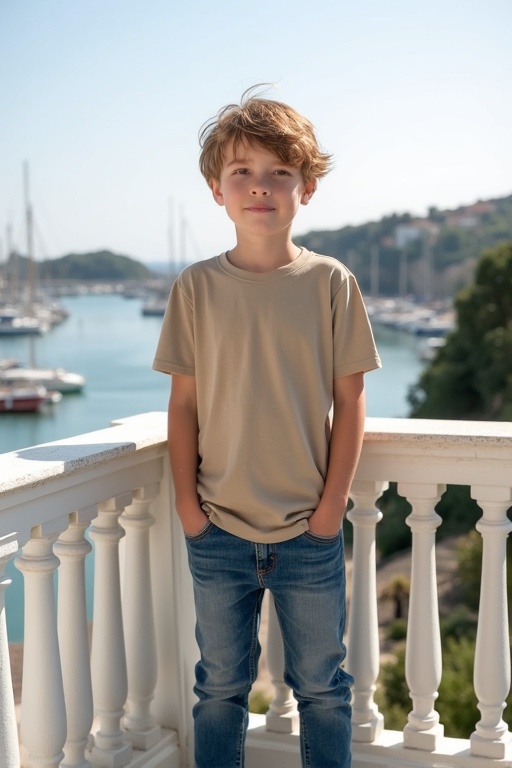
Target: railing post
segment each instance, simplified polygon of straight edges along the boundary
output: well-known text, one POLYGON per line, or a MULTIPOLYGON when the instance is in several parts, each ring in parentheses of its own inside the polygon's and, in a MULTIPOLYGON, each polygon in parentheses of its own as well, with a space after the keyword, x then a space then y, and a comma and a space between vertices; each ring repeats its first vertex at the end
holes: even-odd
POLYGON ((8 563, 18 551, 18 545, 16 533, 0 537, 0 764, 5 768, 18 768, 20 760, 15 709, 14 702, 5 613, 5 590, 11 584, 11 580, 6 578, 5 569, 8 563))
POLYGON ((85 531, 95 513, 89 509, 71 513, 69 526, 60 536, 54 547, 54 551, 61 561, 58 584, 58 628, 62 670, 67 719, 67 738, 64 748, 65 757, 60 768, 87 768, 91 765, 85 757, 85 753, 93 720, 93 706, 86 601, 85 576, 85 559, 92 549, 91 545, 85 538, 85 531))
POLYGON ((127 714, 122 721, 134 749, 147 750, 157 744, 161 737, 161 729, 150 710, 157 679, 156 645, 150 563, 149 530, 155 520, 148 509, 159 492, 159 483, 135 491, 132 505, 126 508, 119 520, 126 532, 125 565, 123 584, 123 611, 128 680, 127 714))
POLYGON ((352 697, 352 741, 369 743, 374 741, 384 728, 383 717, 374 701, 380 658, 376 582, 376 527, 383 515, 375 506, 377 500, 388 486, 388 482, 354 481, 350 493, 354 506, 346 515, 353 527, 352 577, 348 631, 347 657, 346 668, 355 678, 352 697))
POLYGON ((408 722, 404 729, 404 746, 425 751, 433 751, 437 749, 444 734, 444 728, 439 721, 439 715, 434 708, 442 673, 442 662, 438 602, 435 544, 435 531, 442 521, 435 511, 435 507, 445 489, 445 485, 412 483, 398 483, 398 493, 407 498, 412 507, 412 513, 405 519, 412 531, 412 551, 411 584, 406 647, 406 677, 414 707, 408 716, 408 722))
POLYGON ((22 555, 15 560, 16 567, 23 573, 25 596, 23 679, 22 686, 21 727, 22 742, 28 753, 28 765, 49 768, 58 768, 64 756, 63 748, 66 738, 67 727, 57 628, 53 575, 60 562, 53 552, 53 545, 59 533, 45 534, 42 526, 34 526, 29 540, 22 549, 22 555))
POLYGON ((483 515, 476 525, 477 530, 481 533, 483 541, 482 571, 475 656, 474 682, 481 718, 471 736, 471 753, 477 756, 509 761, 512 756, 511 735, 502 716, 511 681, 507 599, 506 562, 506 540, 512 526, 507 516, 507 510, 511 505, 512 495, 511 488, 475 486, 471 490, 471 494, 483 511, 483 515))
POLYGON ((291 690, 283 680, 285 666, 283 642, 275 608, 273 596, 269 593, 269 606, 267 652, 267 662, 274 690, 274 696, 266 716, 266 730, 279 733, 293 733, 299 729, 299 717, 295 700, 291 690))
POLYGON ((95 543, 94 605, 91 663, 94 709, 101 726, 94 736, 94 743, 88 756, 92 765, 104 768, 121 768, 131 761, 132 747, 126 740, 121 725, 127 694, 127 677, 121 602, 119 562, 119 541, 125 534, 118 521, 123 509, 132 502, 132 493, 127 493, 98 504, 98 515, 90 529, 90 535, 95 543))

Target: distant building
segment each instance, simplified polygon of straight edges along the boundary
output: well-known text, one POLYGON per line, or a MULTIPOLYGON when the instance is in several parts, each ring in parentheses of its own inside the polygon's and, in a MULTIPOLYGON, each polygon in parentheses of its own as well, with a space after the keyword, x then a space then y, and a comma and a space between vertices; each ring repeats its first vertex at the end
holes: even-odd
POLYGON ((445 226, 452 228, 472 228, 477 226, 480 222, 480 217, 484 214, 494 212, 496 205, 490 201, 479 201, 471 205, 461 207, 453 211, 447 211, 444 222, 445 226))
POLYGON ((436 237, 439 231, 439 226, 427 219, 416 219, 406 223, 397 225, 395 229, 394 236, 395 244, 397 248, 404 248, 410 243, 419 239, 426 235, 436 237))

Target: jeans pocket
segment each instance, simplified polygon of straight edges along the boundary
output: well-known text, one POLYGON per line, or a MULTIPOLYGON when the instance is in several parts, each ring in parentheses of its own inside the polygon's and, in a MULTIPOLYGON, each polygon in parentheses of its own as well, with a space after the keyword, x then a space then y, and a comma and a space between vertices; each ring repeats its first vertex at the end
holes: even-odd
POLYGON ((213 527, 213 522, 208 521, 204 527, 196 534, 190 534, 184 533, 186 541, 191 542, 199 541, 205 538, 213 527))
POLYGON ((338 541, 341 535, 341 528, 336 534, 332 535, 325 536, 314 533, 308 530, 303 533, 304 537, 316 543, 323 544, 329 544, 334 543, 338 541))

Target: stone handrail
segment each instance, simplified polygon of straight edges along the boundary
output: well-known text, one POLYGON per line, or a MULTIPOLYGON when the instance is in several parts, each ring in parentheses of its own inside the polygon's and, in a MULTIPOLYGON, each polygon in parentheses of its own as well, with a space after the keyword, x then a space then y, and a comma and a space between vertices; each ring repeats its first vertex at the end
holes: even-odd
MULTIPOLYGON (((20 766, 91 766, 176 768, 193 765, 190 737, 193 669, 196 658, 193 605, 182 535, 175 515, 171 514, 172 492, 166 456, 166 415, 146 414, 113 424, 109 429, 0 456, 0 765, 11 768, 20 766), (20 757, 5 625, 6 564, 14 557, 25 582, 25 628, 20 757), (86 611, 85 561, 91 549, 94 545, 94 607, 91 643, 86 611), (58 600, 54 593, 54 574, 58 580, 58 600)), ((512 765, 511 738, 501 714, 510 685, 505 546, 511 525, 506 514, 512 502, 512 428, 511 424, 368 419, 363 452, 351 494, 354 505, 348 516, 354 528, 352 580, 347 665, 356 678, 353 697, 353 765, 475 766, 512 765), (447 484, 468 484, 483 513, 476 527, 483 538, 482 593, 476 646, 474 683, 481 717, 470 740, 446 739, 435 706, 442 668, 436 581, 435 532, 441 521, 434 509, 447 484), (387 730, 373 698, 379 672, 379 653, 375 550, 380 514, 375 503, 391 481, 413 506, 407 521, 413 536, 411 587, 406 654, 406 679, 413 705, 403 734, 387 730)), ((282 680, 282 646, 271 614, 267 656, 276 694, 266 719, 251 717, 246 766, 299 766, 295 703, 282 680)))

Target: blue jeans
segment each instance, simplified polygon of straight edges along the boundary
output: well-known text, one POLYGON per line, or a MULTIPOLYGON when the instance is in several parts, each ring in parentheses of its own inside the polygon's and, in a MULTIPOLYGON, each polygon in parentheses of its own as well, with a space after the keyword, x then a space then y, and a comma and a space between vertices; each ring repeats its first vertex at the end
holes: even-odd
POLYGON ((198 700, 194 707, 196 768, 243 768, 245 739, 248 720, 248 695, 256 676, 260 649, 257 635, 262 598, 266 587, 272 592, 283 637, 285 657, 284 680, 292 689, 298 703, 301 731, 301 755, 303 768, 350 768, 351 711, 349 690, 354 679, 339 667, 345 656, 343 637, 345 618, 345 573, 342 535, 319 537, 308 531, 291 540, 275 544, 256 544, 234 536, 209 523, 199 534, 187 537, 189 563, 193 579, 197 622, 196 634, 201 656, 196 668, 196 684, 194 688, 198 700))

